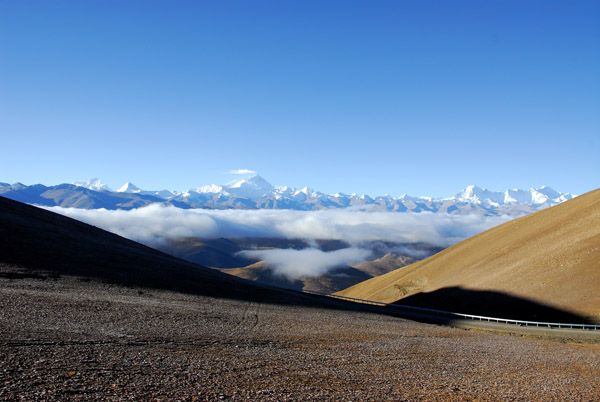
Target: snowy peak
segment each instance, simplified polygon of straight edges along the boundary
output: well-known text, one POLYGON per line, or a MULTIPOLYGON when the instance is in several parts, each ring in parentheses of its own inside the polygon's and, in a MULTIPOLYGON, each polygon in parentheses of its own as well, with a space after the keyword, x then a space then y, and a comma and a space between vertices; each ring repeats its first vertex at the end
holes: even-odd
POLYGON ((316 192, 312 189, 308 187, 305 187, 293 193, 296 195, 302 194, 310 196, 311 195, 316 194, 316 192))
POLYGON ((224 186, 224 190, 230 193, 240 196, 250 198, 255 198, 260 197, 274 190, 273 186, 259 175, 256 175, 247 179, 244 179, 233 181, 224 186))
POLYGON ((173 198, 178 195, 179 195, 179 192, 175 191, 163 190, 159 190, 161 191, 141 192, 144 193, 150 193, 150 194, 163 199, 168 200, 173 198))
POLYGON ((259 175, 256 175, 246 179, 236 180, 231 182, 226 185, 226 187, 231 188, 256 188, 265 189, 269 191, 274 188, 272 185, 259 175))
POLYGON ((554 199, 558 198, 562 195, 561 194, 553 189, 547 186, 542 186, 542 187, 535 189, 531 189, 532 193, 535 193, 545 197, 548 199, 554 199))
POLYGON ((531 202, 534 204, 545 204, 550 203, 554 204, 566 201, 575 197, 570 193, 564 194, 560 193, 549 187, 545 186, 535 189, 530 189, 531 195, 531 202))
POLYGON ((116 192, 118 193, 131 194, 148 195, 160 198, 166 200, 170 200, 180 194, 175 191, 164 190, 154 191, 155 190, 149 191, 143 190, 131 182, 127 182, 119 188, 116 192))
POLYGON ((505 205, 529 204, 533 205, 554 204, 562 202, 573 198, 573 194, 562 194, 545 185, 539 188, 531 188, 528 190, 513 189, 502 192, 495 192, 473 185, 471 185, 455 195, 455 199, 459 201, 493 206, 505 205))
POLYGON ((196 189, 195 192, 200 193, 223 193, 225 192, 222 186, 221 186, 213 184, 209 185, 206 185, 196 189))
POLYGON ((507 189, 504 193, 504 204, 517 204, 526 203, 530 202, 531 198, 531 193, 528 191, 516 189, 507 189))
POLYGON ((130 182, 127 182, 117 190, 117 192, 126 193, 140 193, 143 191, 142 190, 130 182))
POLYGON ((456 194, 455 198, 460 200, 471 201, 479 200, 483 198, 487 191, 485 188, 482 188, 475 185, 470 185, 464 189, 460 192, 456 194))
POLYGON ((183 196, 189 199, 196 199, 200 196, 201 198, 213 195, 226 196, 224 197, 234 196, 252 199, 261 197, 267 194, 278 192, 280 188, 276 188, 260 176, 256 175, 249 178, 232 181, 222 186, 214 184, 206 185, 183 193, 183 196))
POLYGON ((482 188, 475 185, 470 185, 455 196, 456 200, 480 204, 498 205, 504 203, 505 195, 501 192, 496 192, 490 191, 485 188, 482 188))
POLYGON ((83 187, 91 190, 98 191, 113 191, 108 186, 99 179, 97 178, 93 178, 84 182, 73 182, 72 184, 76 186, 83 187))

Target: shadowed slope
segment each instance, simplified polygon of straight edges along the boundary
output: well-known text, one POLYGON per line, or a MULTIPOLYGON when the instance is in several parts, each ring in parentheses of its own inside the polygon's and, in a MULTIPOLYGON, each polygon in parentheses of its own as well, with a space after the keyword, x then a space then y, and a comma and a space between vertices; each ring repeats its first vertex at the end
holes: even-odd
POLYGON ((35 207, 0 197, 0 275, 7 278, 48 277, 59 275, 68 275, 98 279, 118 284, 176 290, 201 295, 282 303, 304 303, 308 298, 302 295, 266 288, 248 281, 230 276, 206 267, 182 260, 81 222, 35 207))
POLYGON ((356 285, 340 292, 341 295, 390 303, 421 292, 432 292, 443 288, 460 287, 471 290, 502 292, 511 295, 562 310, 570 311, 596 321, 600 321, 600 190, 596 190, 559 205, 506 223, 457 244, 427 259, 356 285))
POLYGON ((530 300, 496 291, 471 290, 458 287, 448 287, 429 292, 417 293, 399 300, 398 304, 446 311, 459 312, 488 317, 493 317, 517 320, 545 322, 555 322, 579 324, 592 324, 592 322, 581 316, 530 300))
POLYGON ((192 237, 182 238, 169 240, 164 244, 158 245, 157 249, 185 260, 214 268, 234 268, 243 267, 251 264, 256 261, 237 255, 243 249, 238 244, 228 239, 221 238, 215 239, 205 239, 192 237))

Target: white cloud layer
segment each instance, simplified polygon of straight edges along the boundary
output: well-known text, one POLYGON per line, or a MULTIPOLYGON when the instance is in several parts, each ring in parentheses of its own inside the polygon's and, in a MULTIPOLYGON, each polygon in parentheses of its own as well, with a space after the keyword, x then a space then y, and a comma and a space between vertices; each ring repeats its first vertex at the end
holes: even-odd
POLYGON ((367 212, 340 210, 310 211, 275 210, 214 210, 194 209, 188 210, 157 204, 153 204, 146 207, 127 211, 98 209, 94 210, 54 207, 46 208, 52 211, 85 222, 139 242, 151 245, 156 245, 168 239, 192 236, 207 238, 221 238, 264 237, 313 240, 318 239, 329 239, 344 240, 354 246, 366 241, 385 241, 401 243, 424 242, 438 246, 446 247, 509 220, 509 217, 488 217, 476 215, 455 215, 436 213, 367 212))
POLYGON ((352 263, 365 261, 371 254, 372 251, 353 247, 327 252, 314 248, 309 248, 301 250, 289 249, 248 250, 238 253, 245 257, 259 259, 266 262, 269 267, 271 267, 276 274, 285 276, 294 279, 305 277, 317 277, 322 275, 332 268, 342 265, 346 265, 352 263))
POLYGON ((234 170, 231 170, 227 173, 236 175, 251 174, 256 174, 257 172, 252 170, 246 169, 238 169, 234 170))
MULTIPOLYGON (((276 273, 293 279, 303 277, 317 277, 337 266, 364 261, 372 252, 359 246, 364 242, 380 242, 407 243, 425 242, 437 246, 446 247, 509 220, 509 217, 487 217, 476 215, 454 215, 435 213, 366 212, 337 209, 322 211, 262 210, 214 210, 194 209, 188 210, 157 204, 153 204, 142 208, 130 210, 93 210, 53 207, 47 209, 93 225, 150 246, 155 246, 167 240, 181 237, 226 238, 261 237, 313 240, 320 239, 342 240, 350 243, 352 247, 329 252, 322 251, 314 246, 303 250, 287 249, 255 250, 242 251, 243 256, 264 260, 276 273)), ((395 252, 418 258, 426 257, 427 251, 394 245, 395 252)))

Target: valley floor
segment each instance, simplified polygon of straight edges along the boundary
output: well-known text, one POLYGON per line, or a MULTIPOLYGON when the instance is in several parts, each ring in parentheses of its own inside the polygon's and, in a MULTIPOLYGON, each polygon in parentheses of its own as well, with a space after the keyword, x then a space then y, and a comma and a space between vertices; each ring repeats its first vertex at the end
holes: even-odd
POLYGON ((0 400, 5 401, 130 401, 297 400, 395 400, 426 401, 441 400, 586 401, 597 400, 600 393, 600 345, 571 343, 478 332, 420 323, 378 314, 261 303, 188 295, 165 291, 117 286, 76 278, 5 278, 0 278, 0 400))

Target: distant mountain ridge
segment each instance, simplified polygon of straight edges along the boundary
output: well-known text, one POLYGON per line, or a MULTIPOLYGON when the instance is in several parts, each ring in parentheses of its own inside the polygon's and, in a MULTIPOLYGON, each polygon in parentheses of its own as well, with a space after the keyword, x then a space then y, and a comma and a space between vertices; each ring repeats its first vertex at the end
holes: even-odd
POLYGON ((0 195, 20 201, 32 204, 93 209, 99 208, 114 209, 129 209, 141 207, 153 203, 166 203, 182 208, 235 209, 285 209, 309 211, 342 208, 371 212, 380 211, 409 212, 419 213, 424 212, 458 214, 507 215, 516 216, 529 213, 555 205, 576 197, 572 194, 558 192, 547 186, 525 190, 514 189, 497 192, 476 186, 469 186, 450 198, 414 197, 406 195, 397 198, 386 195, 374 197, 367 195, 337 193, 333 194, 326 194, 307 187, 300 189, 288 186, 273 186, 258 174, 249 178, 234 181, 224 185, 208 185, 182 192, 165 190, 155 191, 142 190, 131 182, 126 183, 115 192, 99 179, 55 186, 12 184, 0 183, 0 195))
POLYGON ((475 186, 469 186, 454 197, 459 200, 478 204, 499 205, 534 204, 532 205, 543 204, 550 202, 560 203, 573 198, 573 195, 560 193, 547 186, 543 186, 539 188, 531 188, 527 191, 518 189, 506 190, 503 192, 495 192, 475 186))

